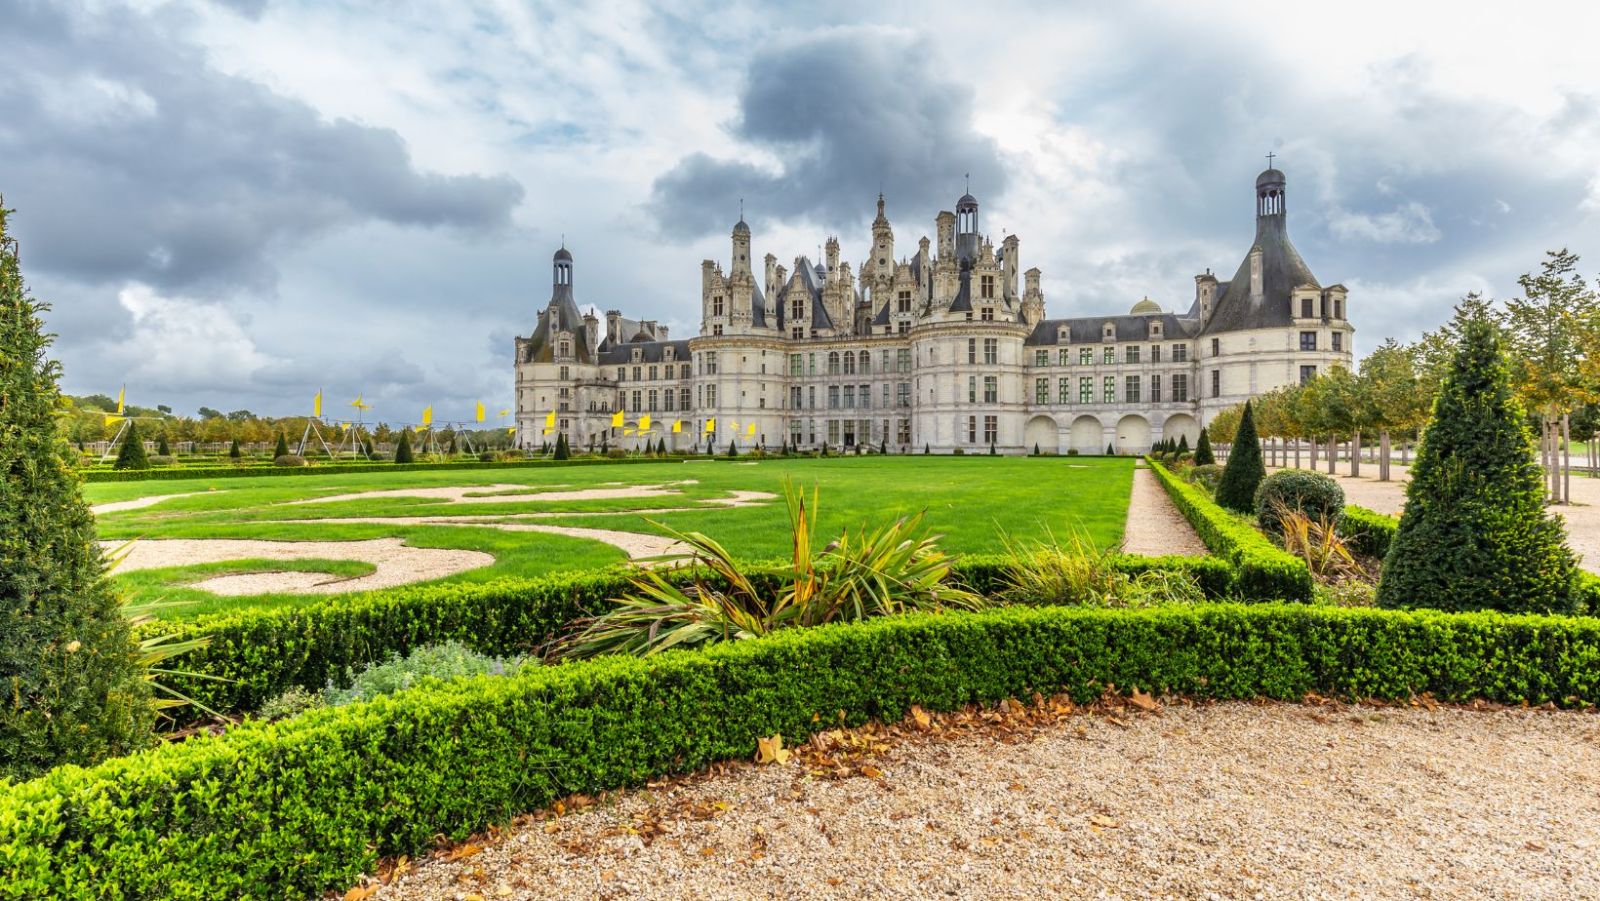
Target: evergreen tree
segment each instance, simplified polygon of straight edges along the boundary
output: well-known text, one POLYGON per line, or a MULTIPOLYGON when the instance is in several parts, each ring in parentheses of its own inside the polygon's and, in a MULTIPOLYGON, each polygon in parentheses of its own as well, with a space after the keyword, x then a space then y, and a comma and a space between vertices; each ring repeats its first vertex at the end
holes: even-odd
POLYGON ((393 461, 397 464, 406 464, 414 462, 414 456, 410 439, 410 429, 403 429, 400 434, 393 461))
POLYGON ((1033 449, 1032 456, 1041 456, 1040 445, 1036 442, 1033 449))
POLYGON ((1186 435, 1181 435, 1174 452, 1181 454, 1190 452, 1190 448, 1188 444, 1186 435))
POLYGON ((1238 430, 1230 447, 1229 456, 1219 480, 1215 496, 1216 502, 1223 507, 1247 514, 1253 513, 1256 489, 1266 476, 1259 439, 1255 428, 1252 404, 1248 400, 1244 407, 1238 430))
POLYGON ((553 460, 566 460, 570 459, 570 449, 564 432, 558 434, 553 454, 553 460))
POLYGON ((924 454, 927 455, 931 454, 931 446, 929 443, 925 443, 924 454))
POLYGON ((879 451, 881 455, 887 455, 887 442, 886 438, 881 440, 879 451))
POLYGON ((737 444, 736 439, 731 439, 728 447, 727 456, 731 458, 738 456, 737 444))
POLYGON ((137 423, 130 420, 123 442, 113 465, 113 469, 124 470, 145 470, 151 467, 139 433, 137 423))
POLYGON ((1115 455, 1115 450, 1113 444, 1109 443, 1108 444, 1105 452, 1107 456, 1115 455))
POLYGON ((158 443, 157 454, 163 456, 171 456, 171 450, 166 436, 164 433, 158 436, 158 443))
POLYGON ((994 441, 991 441, 989 447, 989 455, 993 456, 997 454, 995 443, 994 441))
POLYGON ((290 455, 289 452, 285 432, 279 431, 274 451, 274 458, 290 455))
POLYGON ((23 780, 64 762, 85 765, 140 748, 153 740, 149 690, 119 600, 106 579, 93 519, 82 497, 70 447, 58 431, 55 414, 59 402, 60 364, 49 359, 41 315, 48 307, 29 297, 21 276, 16 246, 7 236, 7 212, 0 207, 0 685, 0 775, 23 780))
POLYGON ((1574 554, 1566 547, 1563 522, 1545 511, 1545 490, 1526 411, 1512 390, 1509 364, 1500 349, 1497 331, 1486 322, 1467 323, 1453 361, 1446 371, 1411 472, 1404 512, 1383 565, 1376 602, 1383 607, 1423 607, 1450 610, 1495 609, 1508 612, 1570 613, 1576 610, 1578 576, 1574 554))
POLYGON ((233 438, 227 455, 232 459, 236 461, 242 459, 242 449, 237 438, 233 438))
POLYGON ((449 455, 455 455, 457 452, 457 446, 454 434, 452 434, 449 439, 445 451, 445 453, 449 455))
POLYGON ((1197 466, 1204 465, 1214 465, 1215 459, 1209 441, 1207 428, 1202 427, 1196 446, 1193 463, 1197 466))
POLYGON ((825 457, 829 456, 829 445, 825 442, 822 444, 820 456, 825 457))

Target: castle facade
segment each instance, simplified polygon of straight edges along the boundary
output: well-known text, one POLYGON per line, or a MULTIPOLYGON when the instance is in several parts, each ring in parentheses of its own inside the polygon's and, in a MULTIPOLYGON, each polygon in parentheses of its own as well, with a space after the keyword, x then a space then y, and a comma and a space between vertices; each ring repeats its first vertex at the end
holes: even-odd
POLYGON ((741 447, 886 445, 895 452, 1042 452, 1139 453, 1165 437, 1196 440, 1202 424, 1218 411, 1256 395, 1354 361, 1346 288, 1319 284, 1286 233, 1285 174, 1270 167, 1255 180, 1256 237, 1231 280, 1197 274, 1192 304, 1179 314, 1142 299, 1126 314, 1048 319, 1037 267, 1021 271, 1019 237, 1008 234, 998 247, 979 229, 979 202, 968 193, 935 219, 935 242, 922 236, 913 254, 899 254, 880 194, 869 249, 857 271, 840 258, 840 241, 829 237, 822 261, 796 257, 790 270, 769 252, 758 275, 754 267, 751 229, 742 219, 732 228, 729 266, 702 262, 700 334, 675 341, 658 322, 631 320, 612 310, 600 318, 579 312, 573 286, 573 257, 564 247, 554 255, 552 295, 530 337, 514 341, 518 443, 533 448, 563 432, 574 447, 631 447, 661 439, 678 450, 737 442, 741 447), (642 438, 638 423, 647 415, 651 426, 642 438))

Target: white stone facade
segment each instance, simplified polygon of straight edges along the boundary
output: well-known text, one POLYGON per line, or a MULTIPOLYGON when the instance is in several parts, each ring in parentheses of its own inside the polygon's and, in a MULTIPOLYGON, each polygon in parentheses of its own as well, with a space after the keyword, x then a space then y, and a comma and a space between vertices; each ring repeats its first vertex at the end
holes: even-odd
POLYGON ((1180 315, 1143 300, 1127 314, 1048 320, 1037 268, 1021 274, 1018 236, 1008 235, 997 249, 978 229, 978 203, 969 194, 935 220, 936 243, 923 237, 914 254, 895 258, 894 236, 880 195, 868 255, 858 274, 839 258, 839 239, 829 238, 822 263, 798 257, 791 272, 768 253, 759 279, 752 268, 750 228, 741 220, 732 230, 729 269, 703 262, 700 335, 671 341, 664 326, 607 313, 603 335, 598 317, 580 315, 573 296, 573 258, 564 248, 555 256, 553 294, 531 337, 515 339, 518 442, 534 448, 560 430, 575 448, 640 446, 639 418, 651 416, 649 439, 676 449, 703 448, 713 422, 716 448, 797 443, 801 447, 886 446, 895 452, 1032 452, 1141 452, 1165 437, 1196 439, 1200 426, 1220 409, 1334 366, 1352 365, 1352 335, 1344 286, 1321 287, 1287 239, 1283 173, 1270 168, 1256 180, 1257 237, 1231 281, 1197 275, 1194 302, 1180 315))

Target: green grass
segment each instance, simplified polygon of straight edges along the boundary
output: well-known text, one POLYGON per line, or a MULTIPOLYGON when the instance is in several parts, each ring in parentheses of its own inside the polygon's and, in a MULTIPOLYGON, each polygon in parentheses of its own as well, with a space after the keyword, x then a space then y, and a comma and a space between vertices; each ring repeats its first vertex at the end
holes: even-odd
MULTIPOLYGON (((400 537, 417 546, 482 550, 496 557, 496 563, 444 581, 467 582, 603 567, 625 560, 623 553, 611 545, 564 536, 463 526, 362 524, 339 521, 354 517, 501 516, 539 512, 564 514, 535 522, 634 532, 663 532, 652 520, 676 529, 704 531, 748 560, 768 560, 788 555, 787 520, 781 497, 758 506, 729 509, 706 505, 739 489, 781 495, 785 478, 804 488, 820 488, 820 537, 920 511, 944 548, 957 554, 999 551, 1001 533, 1022 536, 1078 530, 1097 545, 1109 547, 1121 542, 1134 465, 1131 458, 913 457, 850 457, 826 460, 721 458, 621 466, 576 467, 547 470, 478 470, 347 473, 289 479, 234 477, 178 482, 101 483, 84 486, 91 504, 200 491, 144 508, 100 515, 100 533, 106 539, 235 538, 326 541, 400 537), (500 501, 513 492, 486 486, 519 485, 542 491, 686 482, 677 496, 563 501, 500 501), (397 497, 289 505, 293 501, 357 492, 445 486, 479 488, 488 502, 457 504, 444 499, 397 497)), ((202 594, 179 584, 188 574, 160 577, 132 573, 116 577, 138 599, 169 593, 202 594)), ((216 599, 205 606, 208 611, 243 606, 305 604, 325 595, 270 595, 216 599)), ((199 605, 168 615, 187 619, 199 605)))
MULTIPOLYGON (((224 575, 294 571, 324 573, 341 578, 355 578, 375 572, 376 566, 362 561, 327 559, 270 560, 266 559, 242 559, 237 560, 133 571, 116 577, 119 584, 131 595, 157 605, 150 612, 162 619, 185 619, 208 613, 223 612, 237 606, 236 598, 220 596, 205 590, 188 587, 194 583, 224 575)), ((295 595, 299 600, 315 600, 319 595, 295 595)))

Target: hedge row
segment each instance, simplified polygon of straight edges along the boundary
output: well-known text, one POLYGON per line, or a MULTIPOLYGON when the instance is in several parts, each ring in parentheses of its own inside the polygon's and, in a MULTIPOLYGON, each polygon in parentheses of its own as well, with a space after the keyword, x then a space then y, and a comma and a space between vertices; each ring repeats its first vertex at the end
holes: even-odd
POLYGON ((84 482, 120 482, 150 480, 176 480, 210 478, 294 476, 373 472, 394 472, 553 467, 652 463, 696 458, 691 457, 661 458, 634 457, 621 459, 595 458, 559 460, 489 461, 467 460, 439 463, 346 463, 305 466, 210 466, 166 469, 128 470, 95 469, 83 471, 84 482))
POLYGON ((246 724, 219 738, 201 737, 86 769, 65 766, 29 783, 0 788, 0 883, 7 898, 300 898, 351 885, 379 856, 422 852, 441 834, 456 839, 572 792, 590 793, 753 753, 757 737, 779 733, 792 742, 842 721, 897 720, 914 704, 933 710, 1059 691, 1086 702, 1110 685, 1212 698, 1300 698, 1309 693, 1351 698, 1401 699, 1425 691, 1442 699, 1592 705, 1600 700, 1600 619, 1346 609, 1291 604, 1219 605, 1146 609, 1012 608, 976 614, 917 615, 781 633, 768 638, 643 659, 613 657, 417 689, 367 703, 317 711, 279 724, 246 724))
POLYGON ((1395 517, 1355 505, 1346 505, 1336 531, 1346 542, 1351 549, 1360 554, 1381 560, 1386 556, 1399 522, 1395 517))
MULTIPOLYGON (((208 707, 225 712, 251 712, 292 686, 319 688, 344 678, 344 671, 422 646, 455 639, 489 655, 512 655, 535 650, 574 619, 600 609, 628 587, 626 570, 611 569, 583 574, 558 574, 538 578, 400 588, 334 598, 299 607, 250 610, 200 617, 191 622, 155 622, 144 626, 140 634, 171 634, 181 639, 208 635, 210 646, 184 655, 176 667, 195 675, 168 677, 166 681, 208 707)), ((1115 565, 1129 573, 1158 568, 1183 570, 1193 575, 1209 598, 1225 598, 1233 585, 1233 568, 1223 560, 1210 557, 1118 558, 1115 565)), ((1005 557, 970 555, 956 559, 954 577, 979 593, 993 594, 1002 586, 1005 557)), ((173 711, 181 716, 200 717, 202 712, 192 707, 173 711)))
POLYGON ((1219 507, 1203 488, 1184 481, 1155 461, 1147 461, 1174 503, 1193 527, 1206 547, 1232 564, 1235 570, 1231 593, 1240 599, 1251 600, 1277 599, 1295 601, 1311 601, 1313 580, 1309 569, 1303 560, 1282 550, 1256 528, 1247 518, 1219 507))

